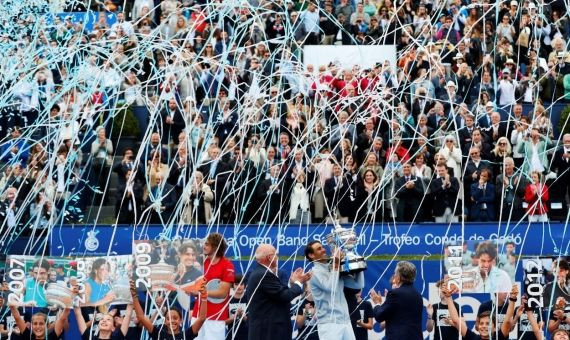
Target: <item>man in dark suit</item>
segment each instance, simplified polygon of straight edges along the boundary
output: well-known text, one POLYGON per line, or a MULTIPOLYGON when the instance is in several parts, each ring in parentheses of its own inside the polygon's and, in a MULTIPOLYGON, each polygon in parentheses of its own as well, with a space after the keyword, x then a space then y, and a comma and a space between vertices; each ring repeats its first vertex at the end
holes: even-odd
MULTIPOLYGON (((570 195, 570 134, 566 133, 563 137, 563 144, 555 153, 553 160, 553 167, 557 170, 556 172, 558 177, 557 178, 555 187, 559 188, 560 192, 556 193, 562 202, 564 202, 566 195, 570 195)), ((570 205, 570 200, 566 203, 570 205)))
POLYGON ((165 182, 160 173, 155 176, 155 183, 152 183, 149 193, 145 200, 145 206, 151 208, 149 209, 150 215, 150 223, 167 224, 172 214, 177 203, 177 198, 175 190, 173 186, 165 182))
POLYGON ((208 160, 203 164, 198 167, 198 169, 203 175, 206 180, 206 184, 214 191, 215 197, 214 208, 217 208, 222 197, 222 192, 224 185, 223 185, 233 171, 226 162, 225 163, 220 155, 221 151, 219 147, 211 147, 208 151, 208 160))
POLYGON ((487 142, 494 145, 500 137, 507 137, 507 122, 501 122, 501 115, 497 112, 493 112, 491 115, 491 125, 485 130, 487 137, 487 142))
POLYGON ((426 124, 432 128, 432 129, 437 130, 440 126, 440 120, 445 120, 449 119, 445 112, 443 104, 441 102, 437 102, 434 106, 430 111, 428 117, 428 124, 426 124))
POLYGON ((172 140, 174 143, 178 143, 178 136, 185 126, 185 122, 176 99, 173 98, 169 100, 168 104, 161 112, 161 116, 163 127, 163 144, 169 144, 172 140))
POLYGON ((395 186, 396 192, 396 196, 399 200, 397 206, 397 220, 401 222, 410 222, 421 217, 422 213, 419 211, 420 205, 424 195, 424 190, 422 180, 412 175, 411 170, 412 168, 410 163, 405 163, 403 166, 403 176, 396 179, 395 186))
POLYGON ((472 132, 471 139, 471 143, 466 144, 462 145, 462 153, 465 155, 469 155, 469 152, 472 147, 476 147, 479 149, 481 158, 485 160, 489 160, 491 156, 491 147, 489 143, 487 143, 481 129, 475 128, 472 132))
POLYGON ((465 126, 458 130, 459 144, 462 148, 462 153, 465 158, 468 154, 468 148, 463 148, 464 145, 472 145, 472 133, 474 129, 474 116, 471 114, 467 114, 464 118, 465 126))
POLYGON ((274 247, 268 244, 261 244, 257 249, 255 254, 258 265, 250 275, 247 283, 246 294, 249 300, 248 310, 249 322, 249 340, 264 340, 268 339, 277 340, 290 340, 292 336, 292 327, 290 315, 290 301, 303 293, 303 283, 309 280, 312 274, 308 273, 304 273, 300 267, 292 273, 290 278, 291 288, 281 282, 277 275, 277 266, 278 256, 274 247))
POLYGON ((179 146, 177 154, 173 160, 172 165, 171 163, 168 179, 168 183, 174 186, 178 197, 181 197, 184 189, 189 182, 192 175, 192 170, 191 159, 188 154, 187 146, 184 143, 179 146))
POLYGON ((327 201, 328 209, 330 209, 332 216, 338 219, 340 223, 348 223, 348 212, 343 208, 347 205, 342 203, 348 199, 350 187, 350 184, 343 174, 342 167, 336 163, 333 166, 333 176, 325 181, 324 194, 327 201))
MULTIPOLYGON (((464 179, 465 197, 471 197, 471 186, 479 181, 479 177, 483 169, 486 169, 490 171, 488 180, 492 182, 494 178, 491 165, 488 161, 482 159, 481 151, 480 151, 479 147, 471 147, 469 153, 469 160, 466 166, 464 175, 464 179)), ((467 207, 471 205, 471 200, 467 200, 466 203, 467 207)))
POLYGON ((124 181, 119 183, 116 199, 115 212, 118 224, 132 224, 136 223, 136 218, 140 218, 140 209, 143 199, 143 186, 135 177, 131 179, 130 178, 132 170, 127 170, 124 176, 125 176, 124 181))
POLYGON ((389 292, 386 296, 383 304, 381 305, 383 298, 372 289, 370 293, 373 303, 378 305, 374 309, 374 317, 377 322, 386 322, 386 340, 422 340, 422 320, 423 300, 420 294, 416 290, 413 285, 416 275, 416 268, 412 263, 405 261, 401 261, 397 264, 392 281, 393 286, 397 287, 389 292))
POLYGON ((430 183, 430 190, 432 195, 433 207, 433 214, 436 223, 444 223, 457 222, 456 210, 462 206, 459 202, 456 209, 456 202, 460 187, 458 179, 449 175, 447 166, 444 164, 438 164, 436 167, 436 178, 430 183))
POLYGON ((287 192, 283 176, 280 176, 281 168, 279 165, 273 165, 270 170, 270 176, 261 182, 256 193, 256 197, 258 202, 258 207, 261 207, 260 218, 262 223, 272 224, 275 223, 280 223, 288 220, 288 209, 287 211, 283 209, 287 200, 286 192, 287 192))

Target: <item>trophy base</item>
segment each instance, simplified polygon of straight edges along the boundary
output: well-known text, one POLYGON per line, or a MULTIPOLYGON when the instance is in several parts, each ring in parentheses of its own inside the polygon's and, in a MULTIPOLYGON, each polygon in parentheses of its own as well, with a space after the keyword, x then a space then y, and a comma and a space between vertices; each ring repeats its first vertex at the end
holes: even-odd
POLYGON ((363 257, 359 256, 351 258, 348 258, 341 262, 341 267, 340 274, 343 275, 350 275, 358 273, 367 269, 367 265, 363 257), (347 263, 348 260, 348 265, 347 263))

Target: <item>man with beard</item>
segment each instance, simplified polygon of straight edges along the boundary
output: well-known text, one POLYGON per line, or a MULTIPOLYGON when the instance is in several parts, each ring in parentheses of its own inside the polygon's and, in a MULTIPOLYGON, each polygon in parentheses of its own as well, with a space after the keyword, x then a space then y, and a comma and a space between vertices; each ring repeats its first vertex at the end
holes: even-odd
POLYGON ((305 256, 307 260, 313 262, 313 275, 310 281, 310 285, 316 307, 317 319, 317 327, 320 340, 321 339, 355 340, 355 336, 352 327, 349 312, 349 307, 344 292, 344 288, 358 289, 362 289, 364 285, 364 277, 363 272, 354 275, 340 275, 341 260, 342 258, 339 252, 334 254, 331 265, 326 250, 320 242, 315 240, 308 243, 305 249, 305 256))

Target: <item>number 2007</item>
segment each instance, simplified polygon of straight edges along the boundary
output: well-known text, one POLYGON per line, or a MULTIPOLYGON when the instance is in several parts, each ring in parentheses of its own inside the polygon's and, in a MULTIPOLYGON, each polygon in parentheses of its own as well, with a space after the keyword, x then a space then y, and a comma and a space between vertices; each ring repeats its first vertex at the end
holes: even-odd
POLYGON ((10 292, 8 296, 8 302, 12 304, 23 304, 23 293, 25 286, 24 279, 25 281, 25 265, 23 261, 20 261, 14 258, 10 258, 9 263, 10 270, 9 268, 8 274, 10 281, 8 285, 10 292))

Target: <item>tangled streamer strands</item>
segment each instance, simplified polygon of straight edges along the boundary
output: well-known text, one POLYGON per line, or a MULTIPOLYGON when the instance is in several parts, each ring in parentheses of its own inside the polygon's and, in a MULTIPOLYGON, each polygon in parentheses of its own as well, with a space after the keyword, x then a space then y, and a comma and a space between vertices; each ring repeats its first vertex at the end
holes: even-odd
MULTIPOLYGON (((568 2, 558 1, 521 2, 413 0, 319 1, 149 1, 82 1, 4 0, 0 9, 0 93, 1 177, 0 242, 6 248, 20 236, 30 237, 26 250, 45 249, 53 228, 63 224, 130 224, 144 229, 150 225, 163 225, 165 238, 179 235, 180 226, 206 225, 213 230, 224 224, 235 225, 234 234, 238 236, 246 225, 263 238, 271 228, 322 223, 366 224, 378 234, 397 221, 418 229, 417 222, 453 222, 498 221, 497 234, 505 234, 509 228, 530 228, 530 221, 568 221, 569 168, 563 163, 570 151, 570 126, 562 109, 570 100, 570 71, 568 2), (340 57, 347 46, 395 46, 395 65, 387 55, 366 55, 372 65, 344 64, 340 57), (306 45, 335 45, 339 51, 325 65, 306 64, 306 45), (477 197, 478 189, 491 196, 477 197)), ((365 255, 376 249, 363 249, 365 255)))

